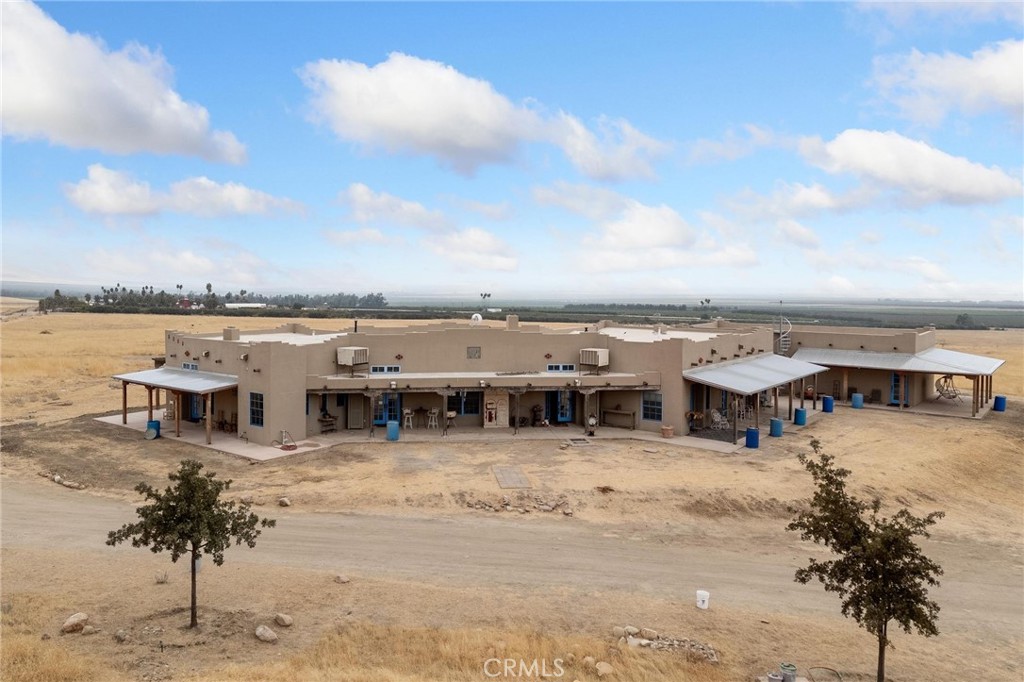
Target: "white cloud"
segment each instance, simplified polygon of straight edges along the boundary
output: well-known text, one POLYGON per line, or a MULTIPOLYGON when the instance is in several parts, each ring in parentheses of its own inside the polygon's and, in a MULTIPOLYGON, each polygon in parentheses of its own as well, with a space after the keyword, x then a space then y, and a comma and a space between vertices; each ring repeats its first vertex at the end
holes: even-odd
POLYGON ((580 184, 574 184, 563 181, 556 181, 552 187, 537 187, 533 189, 533 198, 538 204, 557 206, 594 220, 606 218, 623 210, 628 204, 628 200, 613 190, 580 184))
POLYGON ((854 292, 858 289, 855 284, 845 277, 838 275, 833 275, 825 279, 824 285, 825 291, 830 294, 836 295, 849 294, 854 292))
POLYGON ((688 159, 690 163, 709 163, 721 161, 731 161, 751 155, 759 148, 774 146, 781 144, 787 144, 786 140, 777 135, 769 129, 752 124, 746 124, 741 127, 743 134, 739 134, 733 129, 728 129, 721 140, 705 139, 698 139, 690 145, 688 159))
POLYGON ((347 247, 352 247, 370 244, 381 244, 389 241, 388 237, 379 230, 374 228, 363 228, 355 230, 325 230, 324 234, 330 241, 340 246, 347 247))
POLYGON ((162 238, 146 236, 132 244, 119 248, 95 248, 81 254, 80 259, 93 272, 118 273, 119 280, 151 281, 156 272, 164 281, 204 281, 219 282, 217 288, 247 287, 263 284, 266 277, 275 275, 279 271, 275 266, 237 244, 225 244, 223 249, 206 249, 200 253, 162 238))
POLYGON ((431 156, 461 174, 472 175, 481 165, 511 163, 524 143, 545 141, 560 146, 577 169, 590 177, 609 180, 653 176, 650 161, 665 152, 668 146, 642 133, 624 120, 598 119, 598 136, 569 113, 546 118, 528 106, 514 103, 485 80, 467 76, 449 65, 396 52, 375 66, 347 60, 323 60, 307 63, 298 73, 309 92, 312 118, 329 126, 337 137, 371 148, 379 148, 389 152, 431 156))
POLYGON ((1019 123, 1024 117, 1024 40, 1007 40, 977 50, 968 57, 953 53, 937 54, 914 51, 905 55, 878 57, 874 60, 874 73, 871 81, 884 98, 894 103, 904 117, 921 124, 937 126, 951 110, 958 110, 970 116, 996 110, 1003 111, 1019 123))
POLYGON ((237 215, 266 215, 277 211, 302 212, 302 205, 289 199, 278 198, 236 183, 218 183, 205 177, 189 178, 172 184, 167 192, 153 191, 148 183, 136 180, 126 173, 109 169, 98 163, 88 166, 88 177, 74 184, 66 184, 64 188, 65 195, 79 209, 88 213, 110 216, 145 216, 165 212, 190 214, 205 217, 237 215))
POLYGON ((243 163, 247 150, 230 132, 211 130, 208 111, 198 104, 187 102, 172 88, 172 70, 161 54, 138 44, 130 44, 118 51, 110 51, 98 38, 70 33, 30 2, 5 2, 0 17, 2 24, 3 135, 21 139, 45 139, 52 143, 75 148, 89 148, 117 154, 144 152, 198 156, 211 161, 243 163))
POLYGON ((508 202, 490 203, 452 197, 450 200, 454 205, 464 210, 473 212, 493 221, 505 221, 511 219, 515 214, 515 210, 508 202))
POLYGON ((852 174, 869 186, 895 191, 898 203, 917 206, 935 203, 964 204, 994 203, 1021 195, 1022 183, 997 167, 986 167, 962 157, 953 156, 921 141, 911 139, 891 131, 885 132, 848 128, 827 144, 817 137, 807 137, 800 140, 800 152, 808 162, 832 174, 852 174))
POLYGON ((899 260, 891 266, 897 270, 904 268, 931 282, 938 283, 952 282, 953 278, 940 266, 929 260, 920 256, 910 256, 899 260))
POLYGON ((553 141, 560 146, 577 169, 592 179, 616 181, 631 178, 654 178, 651 160, 664 155, 670 146, 641 133, 624 120, 613 120, 603 117, 598 120, 599 137, 576 117, 563 112, 551 126, 553 141))
POLYGON ((420 203, 403 199, 384 192, 375 192, 364 183, 353 183, 339 194, 339 199, 350 208, 352 219, 363 224, 389 224, 437 231, 451 228, 451 222, 442 212, 428 209, 420 203))
POLYGON ((778 238, 804 249, 816 249, 820 247, 821 243, 817 234, 809 228, 792 219, 783 219, 778 221, 776 226, 778 238))
POLYGON ((611 251, 640 249, 677 248, 685 249, 693 246, 695 239, 695 232, 682 217, 673 209, 665 205, 651 206, 634 201, 630 201, 620 214, 613 219, 604 221, 598 236, 585 238, 584 243, 594 247, 611 251))
POLYGON ((726 202, 732 211, 749 220, 770 220, 789 219, 813 216, 826 211, 843 211, 852 209, 869 203, 876 193, 862 188, 839 194, 818 183, 806 184, 797 182, 791 183, 780 181, 770 195, 766 196, 748 190, 740 193, 726 202))
POLYGON ((920 24, 924 21, 933 20, 947 21, 950 26, 961 27, 966 24, 1004 21, 1020 25, 1024 19, 1019 3, 1011 1, 958 0, 944 0, 932 2, 880 2, 873 0, 857 2, 855 7, 863 13, 879 14, 892 25, 899 27, 920 24))
POLYGON ((471 227, 425 240, 425 245, 436 254, 457 264, 481 270, 513 271, 518 268, 519 262, 514 250, 510 245, 492 233, 479 228, 471 227))

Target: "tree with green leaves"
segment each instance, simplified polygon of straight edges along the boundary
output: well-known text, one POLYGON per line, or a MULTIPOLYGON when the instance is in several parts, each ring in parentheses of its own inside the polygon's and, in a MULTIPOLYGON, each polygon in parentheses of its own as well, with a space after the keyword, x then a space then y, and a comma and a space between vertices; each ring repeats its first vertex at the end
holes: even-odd
POLYGON ((884 682, 886 648, 892 646, 888 636, 889 622, 894 622, 908 634, 913 630, 926 637, 937 635, 938 604, 929 598, 927 587, 940 585, 936 577, 944 573, 939 565, 925 556, 914 540, 917 536, 929 538, 928 528, 945 515, 940 510, 918 518, 903 507, 890 517, 880 516, 881 502, 877 498, 868 502, 851 495, 846 488, 846 479, 851 471, 835 466, 833 457, 823 453, 820 442, 812 439, 811 446, 817 458, 801 453, 798 459, 811 475, 816 487, 808 509, 798 512, 787 530, 800 532, 802 540, 811 540, 830 549, 839 558, 823 561, 810 558, 807 566, 797 570, 795 580, 803 584, 817 578, 828 592, 837 593, 842 601, 842 613, 873 634, 878 641, 877 682, 884 682))
POLYGON ((250 504, 220 499, 220 495, 229 488, 232 480, 218 480, 213 472, 202 474, 203 464, 194 460, 183 460, 178 470, 167 477, 174 483, 162 492, 145 483, 139 483, 134 489, 152 502, 135 510, 140 520, 108 533, 106 544, 113 546, 129 540, 135 548, 147 546, 155 553, 170 551, 172 563, 186 555, 191 559, 191 613, 190 628, 197 628, 197 563, 202 554, 212 555, 215 565, 223 565, 225 551, 234 539, 236 546, 244 543, 252 548, 261 532, 260 527, 274 527, 277 521, 258 518, 250 509, 250 504))

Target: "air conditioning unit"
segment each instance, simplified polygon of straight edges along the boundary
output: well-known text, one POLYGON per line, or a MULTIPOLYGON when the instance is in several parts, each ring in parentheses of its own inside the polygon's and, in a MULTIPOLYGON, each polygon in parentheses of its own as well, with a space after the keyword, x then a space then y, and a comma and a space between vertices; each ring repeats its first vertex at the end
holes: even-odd
POLYGON ((365 347, 339 347, 337 350, 337 364, 340 366, 346 366, 350 367, 368 363, 368 353, 369 349, 365 347))
POLYGON ((585 348, 580 350, 580 365, 584 365, 600 367, 607 367, 609 364, 609 350, 602 348, 585 348))

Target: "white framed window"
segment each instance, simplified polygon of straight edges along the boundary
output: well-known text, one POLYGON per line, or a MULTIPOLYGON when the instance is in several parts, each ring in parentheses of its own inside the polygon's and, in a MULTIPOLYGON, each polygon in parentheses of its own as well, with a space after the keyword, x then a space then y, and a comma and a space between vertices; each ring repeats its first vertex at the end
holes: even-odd
POLYGON ((660 392, 646 391, 642 395, 642 419, 653 421, 662 421, 663 412, 662 407, 662 395, 660 392))
POLYGON ((370 368, 370 374, 387 374, 400 373, 401 370, 399 365, 372 365, 370 368))
POLYGON ((576 372, 576 364, 567 364, 553 363, 547 365, 547 372, 576 372))
POLYGON ((182 362, 182 368, 186 370, 197 371, 199 367, 198 363, 186 362, 182 362))

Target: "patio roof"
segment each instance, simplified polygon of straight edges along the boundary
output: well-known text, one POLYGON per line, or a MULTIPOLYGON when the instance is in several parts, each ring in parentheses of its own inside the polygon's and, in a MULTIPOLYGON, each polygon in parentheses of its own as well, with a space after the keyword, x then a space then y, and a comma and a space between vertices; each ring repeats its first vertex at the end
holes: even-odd
POLYGON ((238 376, 232 375, 164 367, 117 375, 112 378, 131 383, 185 393, 205 394, 236 387, 238 383, 238 376))
POLYGON ((801 348, 793 355, 795 359, 836 367, 843 367, 938 374, 953 374, 969 376, 978 375, 991 375, 1004 364, 1004 360, 944 349, 932 348, 915 354, 905 353, 834 349, 801 348))
POLYGON ((770 388, 826 371, 826 367, 774 354, 763 354, 755 356, 686 370, 682 373, 686 379, 742 395, 752 395, 770 388))

